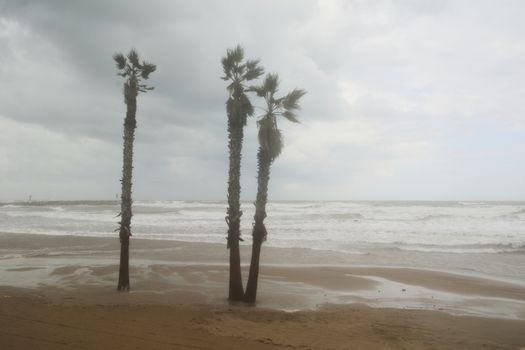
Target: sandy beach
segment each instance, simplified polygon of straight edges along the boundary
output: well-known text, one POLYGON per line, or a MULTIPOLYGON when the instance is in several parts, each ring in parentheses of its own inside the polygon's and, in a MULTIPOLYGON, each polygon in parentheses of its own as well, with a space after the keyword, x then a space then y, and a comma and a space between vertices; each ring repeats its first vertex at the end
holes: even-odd
POLYGON ((173 295, 174 299, 167 303, 160 300, 146 302, 113 292, 105 302, 76 294, 61 297, 44 295, 37 291, 3 290, 1 299, 0 346, 4 349, 187 349, 420 349, 520 349, 525 343, 523 332, 525 321, 453 316, 437 311, 405 310, 385 308, 377 309, 361 305, 343 306, 330 305, 315 311, 287 312, 249 307, 200 304, 182 294, 173 295))
MULTIPOLYGON (((281 263, 278 257, 291 252, 283 249, 266 249, 264 257, 268 263, 262 265, 258 305, 230 305, 226 300, 227 280, 226 249, 221 245, 135 239, 132 246, 131 293, 116 292, 118 240, 107 238, 2 234, 0 238, 3 247, 10 247, 11 257, 0 260, 0 348, 5 349, 110 349, 268 349, 273 348, 316 349, 520 349, 525 346, 525 287, 523 283, 473 274, 443 271, 421 268, 366 266, 343 264, 281 263)), ((319 253, 304 251, 300 259, 309 260, 307 255, 319 253)))

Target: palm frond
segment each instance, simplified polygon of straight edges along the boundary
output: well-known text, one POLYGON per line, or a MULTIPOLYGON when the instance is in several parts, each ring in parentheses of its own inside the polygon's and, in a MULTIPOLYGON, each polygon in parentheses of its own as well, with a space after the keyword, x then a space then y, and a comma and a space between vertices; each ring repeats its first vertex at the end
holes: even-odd
POLYGON ((156 65, 145 61, 143 61, 141 73, 141 77, 144 79, 148 79, 150 74, 156 71, 156 65))
POLYGON ((229 56, 226 56, 221 59, 222 66, 223 68, 224 76, 220 79, 227 80, 231 79, 233 66, 233 63, 229 56))
POLYGON ((273 124, 271 120, 272 119, 266 116, 256 122, 259 128, 258 135, 259 144, 264 150, 269 151, 271 148, 271 129, 273 128, 273 124))
POLYGON ((229 56, 234 63, 240 63, 244 58, 244 49, 239 45, 238 45, 233 49, 231 49, 227 50, 227 56, 229 56))
POLYGON ((221 59, 224 75, 221 79, 225 80, 229 80, 233 78, 234 74, 243 74, 239 72, 245 69, 240 67, 240 62, 241 63, 244 57, 244 52, 243 48, 238 44, 235 48, 231 49, 227 49, 226 55, 221 59))
POLYGON ((153 86, 149 86, 145 84, 140 84, 138 87, 138 91, 142 92, 146 92, 149 91, 154 90, 154 87, 153 86))
POLYGON ((116 63, 117 69, 122 70, 126 67, 127 60, 125 56, 121 53, 115 53, 113 56, 113 58, 116 63))
POLYGON ((275 124, 272 116, 268 115, 258 121, 259 130, 258 135, 259 143, 262 148, 268 152, 272 161, 279 156, 282 150, 282 135, 280 131, 275 124))
POLYGON ((237 74, 237 75, 242 77, 244 74, 246 67, 246 65, 242 64, 236 64, 234 67, 233 72, 237 74))
POLYGON ((231 97, 229 97, 226 103, 226 110, 229 117, 229 119, 231 115, 232 117, 236 111, 236 107, 235 100, 231 97))
POLYGON ((241 96, 240 102, 240 106, 242 110, 243 114, 244 114, 247 116, 251 116, 254 114, 254 110, 253 106, 250 101, 248 97, 243 93, 241 96))
POLYGON ((282 107, 287 111, 291 111, 300 109, 299 101, 306 93, 306 91, 302 89, 295 89, 289 93, 283 98, 282 103, 282 107))
POLYGON ((127 57, 130 62, 133 66, 138 68, 141 67, 140 62, 139 56, 137 51, 134 48, 130 50, 127 57))
POLYGON ((117 74, 122 77, 127 78, 124 84, 124 91, 126 104, 138 95, 139 92, 145 92, 153 90, 154 88, 145 84, 141 84, 141 79, 148 79, 150 74, 156 71, 156 65, 150 62, 144 61, 140 65, 139 60, 139 55, 135 49, 131 49, 126 57, 120 53, 116 53, 113 57, 117 65, 117 68, 120 70, 117 74))
POLYGON ((282 152, 283 144, 282 135, 280 131, 276 126, 272 131, 272 146, 270 155, 273 162, 281 153, 282 152))
POLYGON ((292 122, 299 123, 299 121, 296 114, 289 110, 286 110, 280 114, 287 119, 292 122))
POLYGON ((247 92, 255 92, 258 97, 263 97, 266 95, 266 91, 264 87, 265 86, 259 86, 253 85, 255 86, 251 86, 246 89, 247 92))
POLYGON ((273 94, 278 91, 279 79, 278 74, 276 73, 268 73, 265 78, 263 85, 265 91, 271 93, 269 94, 273 94))
POLYGON ((264 72, 264 68, 259 65, 261 61, 257 60, 248 60, 246 63, 246 69, 245 80, 248 81, 256 79, 261 76, 264 72))
POLYGON ((238 82, 236 82, 235 80, 231 82, 227 87, 228 92, 232 95, 235 90, 238 84, 238 82))

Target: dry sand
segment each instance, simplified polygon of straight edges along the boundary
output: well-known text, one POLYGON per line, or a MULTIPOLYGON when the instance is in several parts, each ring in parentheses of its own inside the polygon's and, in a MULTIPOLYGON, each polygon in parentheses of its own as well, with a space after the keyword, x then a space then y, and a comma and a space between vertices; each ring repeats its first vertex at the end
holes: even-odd
POLYGON ((173 294, 171 302, 152 299, 147 302, 130 298, 131 294, 112 292, 112 297, 102 302, 96 298, 90 299, 89 293, 78 293, 67 296, 46 292, 3 288, 0 303, 0 349, 7 349, 257 349, 509 349, 520 349, 525 346, 525 321, 453 316, 439 311, 407 310, 383 308, 371 308, 361 305, 327 306, 317 311, 285 312, 251 307, 201 304, 193 304, 198 298, 192 299, 189 295, 173 294))

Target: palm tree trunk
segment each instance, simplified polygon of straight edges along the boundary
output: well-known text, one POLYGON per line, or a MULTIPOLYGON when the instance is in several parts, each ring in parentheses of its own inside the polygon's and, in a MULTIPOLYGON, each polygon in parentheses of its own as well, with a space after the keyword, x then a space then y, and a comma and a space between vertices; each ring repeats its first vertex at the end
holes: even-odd
POLYGON ((258 281, 260 254, 262 243, 266 238, 267 232, 264 224, 264 220, 266 217, 266 210, 268 187, 270 172, 271 159, 269 153, 259 146, 258 157, 258 187, 254 220, 255 221, 252 234, 253 238, 252 249, 252 254, 248 280, 244 301, 250 303, 255 303, 256 301, 258 281))
POLYGON ((123 175, 121 180, 122 184, 121 205, 121 217, 119 235, 121 244, 120 263, 118 285, 117 289, 120 291, 127 291, 130 289, 129 274, 129 246, 131 233, 132 201, 132 188, 133 150, 134 134, 136 126, 136 95, 126 96, 127 111, 124 126, 124 133, 123 138, 124 142, 123 153, 123 175))
POLYGON ((240 220, 242 213, 240 210, 240 174, 241 156, 243 137, 243 125, 237 123, 230 117, 228 120, 229 144, 229 169, 228 192, 228 207, 226 220, 228 224, 228 241, 227 246, 230 252, 229 257, 229 300, 234 301, 241 301, 244 295, 241 272, 240 253, 239 241, 240 239, 240 220))
POLYGON ((244 297, 244 301, 248 303, 255 303, 256 301, 258 282, 259 268, 260 254, 263 240, 261 239, 255 238, 255 227, 254 229, 254 236, 252 246, 252 254, 250 266, 248 282, 246 288, 246 292, 244 297))

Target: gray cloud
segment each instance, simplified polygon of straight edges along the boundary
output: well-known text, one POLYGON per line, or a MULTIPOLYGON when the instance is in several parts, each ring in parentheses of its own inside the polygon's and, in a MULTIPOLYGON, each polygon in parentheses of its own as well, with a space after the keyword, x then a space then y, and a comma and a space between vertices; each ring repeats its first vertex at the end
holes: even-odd
MULTIPOLYGON (((285 151, 272 168, 271 199, 523 199, 525 195, 525 166, 521 166, 525 147, 524 69, 524 3, 516 0, 497 5, 490 1, 416 1, 412 0, 338 1, 128 1, 28 1, 0 0, 0 127, 7 136, 0 139, 0 200, 23 198, 30 192, 41 198, 112 198, 119 189, 121 132, 125 109, 122 96, 122 81, 116 74, 111 57, 115 51, 127 52, 133 46, 146 58, 159 66, 149 81, 156 89, 139 97, 139 104, 135 170, 135 194, 141 198, 224 198, 227 162, 225 101, 227 96, 219 62, 226 49, 240 43, 244 45, 248 57, 261 59, 268 71, 280 72, 283 93, 296 86, 309 90, 302 103, 301 126, 279 121, 285 136, 285 151)), ((256 130, 253 121, 247 129, 243 166, 243 197, 252 199, 255 191, 256 130)))

